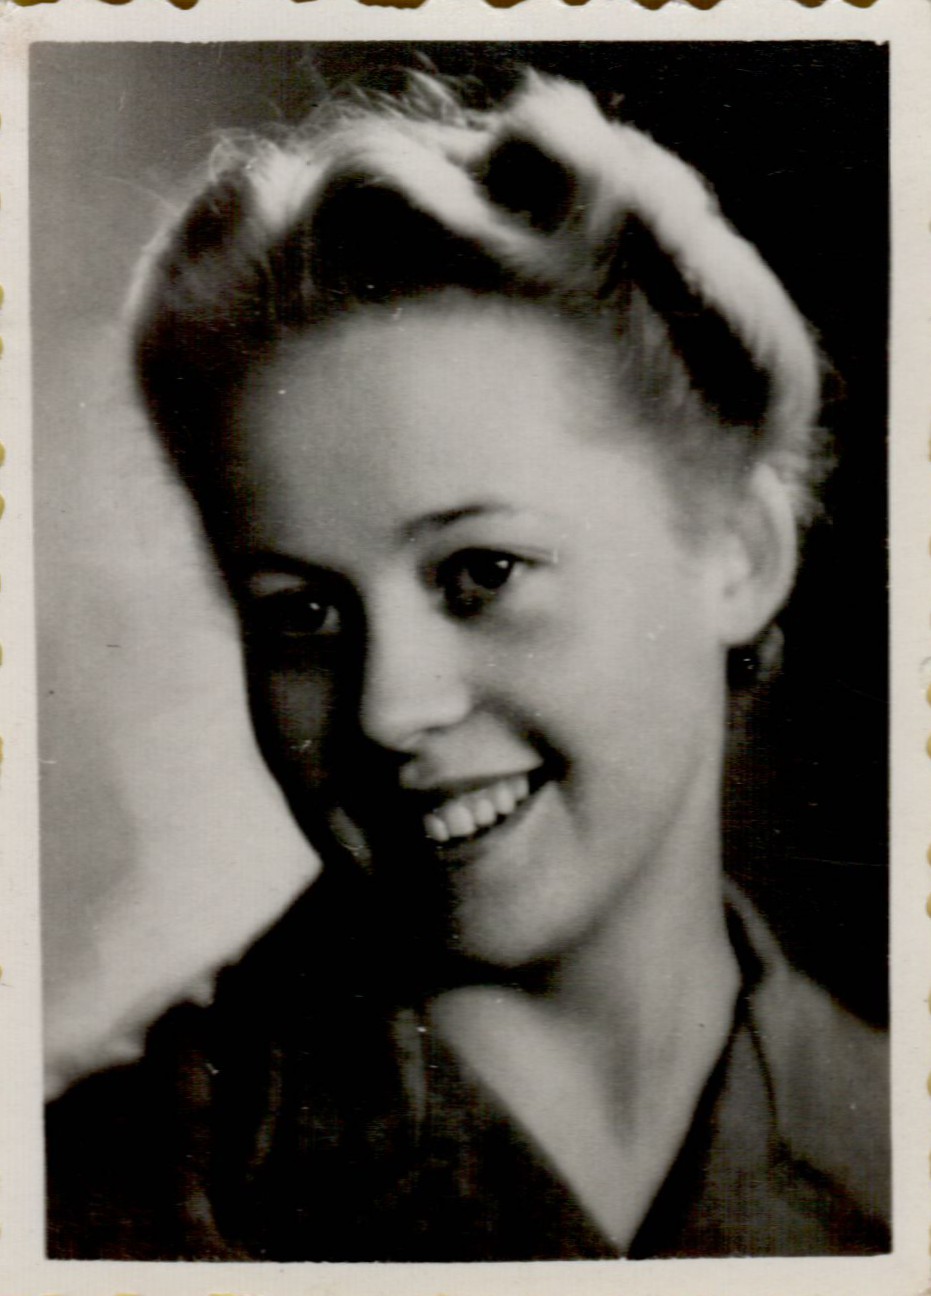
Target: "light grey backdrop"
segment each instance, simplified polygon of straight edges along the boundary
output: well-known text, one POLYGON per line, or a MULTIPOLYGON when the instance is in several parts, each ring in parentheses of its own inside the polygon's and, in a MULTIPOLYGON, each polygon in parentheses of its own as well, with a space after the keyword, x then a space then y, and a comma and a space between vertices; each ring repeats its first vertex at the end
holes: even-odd
POLYGON ((274 55, 201 46, 34 46, 31 85, 36 502, 44 943, 49 1089, 138 1049, 143 1026, 173 998, 209 989, 209 975, 274 918, 313 873, 314 860, 289 820, 253 749, 242 698, 233 626, 200 547, 190 508, 164 466, 134 399, 128 372, 122 306, 138 255, 207 153, 216 124, 249 126, 276 119, 288 94, 309 92, 274 55))

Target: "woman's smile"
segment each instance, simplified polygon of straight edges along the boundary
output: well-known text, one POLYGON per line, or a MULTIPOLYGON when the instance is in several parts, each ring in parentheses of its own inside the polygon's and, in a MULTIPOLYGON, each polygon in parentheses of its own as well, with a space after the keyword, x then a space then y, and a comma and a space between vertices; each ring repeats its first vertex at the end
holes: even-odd
POLYGON ((663 860, 688 861, 715 830, 722 736, 724 644, 715 619, 719 571, 713 545, 685 544, 676 523, 675 493, 619 399, 618 386, 592 341, 532 309, 457 297, 405 308, 402 318, 376 308, 283 345, 246 384, 236 420, 239 471, 231 484, 233 528, 221 551, 243 620, 253 709, 265 756, 316 846, 326 855, 325 806, 330 805, 383 885, 405 886, 431 868, 443 878, 446 912, 437 918, 472 956, 509 966, 565 949, 615 913, 631 880, 649 863, 660 887, 671 884, 663 860))
POLYGON ((434 851, 444 862, 461 862, 486 856, 490 845, 496 850, 507 835, 518 827, 537 804, 538 797, 551 780, 543 765, 529 772, 480 780, 469 780, 469 789, 445 793, 439 789, 408 797, 403 792, 398 800, 399 815, 394 825, 394 830, 420 850, 434 851))
POLYGON ((424 832, 431 841, 442 844, 473 839, 477 834, 509 819, 520 805, 530 796, 530 784, 527 775, 520 774, 486 783, 473 791, 449 797, 436 804, 423 818, 424 832))

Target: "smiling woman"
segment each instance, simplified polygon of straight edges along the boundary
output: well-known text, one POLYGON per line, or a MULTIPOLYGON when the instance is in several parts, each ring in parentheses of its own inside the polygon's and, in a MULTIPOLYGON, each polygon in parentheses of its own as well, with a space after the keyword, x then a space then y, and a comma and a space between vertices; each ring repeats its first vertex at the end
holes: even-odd
POLYGON ((315 814, 328 813, 345 835, 350 821, 379 886, 443 892, 430 929, 441 951, 455 934, 458 953, 508 969, 584 947, 587 960, 605 943, 614 958, 627 947, 611 929, 613 915, 626 915, 630 878, 644 868, 661 908, 718 891, 717 804, 724 711, 722 662, 738 600, 752 598, 739 639, 752 637, 784 593, 791 566, 791 525, 781 524, 784 556, 766 564, 767 598, 740 577, 742 546, 728 533, 688 547, 676 532, 674 495, 649 439, 618 397, 609 354, 585 354, 568 325, 531 307, 447 296, 397 311, 373 308, 288 345, 247 383, 237 412, 239 487, 220 552, 245 623, 254 712, 266 757, 300 818, 312 783, 315 814))
POLYGON ((267 764, 324 867, 320 881, 222 982, 209 1009, 179 1008, 155 1027, 140 1065, 77 1086, 50 1113, 51 1250, 58 1256, 422 1260, 685 1255, 874 1253, 886 1247, 884 1056, 879 1038, 788 965, 751 904, 722 878, 721 800, 731 654, 764 644, 795 577, 798 533, 811 516, 822 460, 817 429, 821 364, 807 326, 764 261, 727 223, 697 173, 632 127, 607 120, 583 87, 531 73, 500 107, 469 108, 451 84, 414 73, 404 96, 333 99, 293 134, 239 146, 151 256, 136 296, 136 346, 141 389, 161 438, 193 494, 240 619, 254 730, 267 764), (93 1174, 82 1139, 93 1130, 93 1174))

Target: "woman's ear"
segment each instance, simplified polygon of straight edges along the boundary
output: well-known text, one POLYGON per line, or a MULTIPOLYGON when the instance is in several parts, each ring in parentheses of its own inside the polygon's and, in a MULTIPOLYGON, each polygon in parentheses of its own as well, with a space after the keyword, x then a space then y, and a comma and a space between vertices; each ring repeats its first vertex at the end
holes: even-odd
POLYGON ((717 591, 718 627, 722 644, 733 647, 752 641, 781 609, 791 591, 797 567, 798 552, 796 523, 789 490, 770 465, 762 463, 755 466, 730 510, 720 541, 722 545, 717 591))

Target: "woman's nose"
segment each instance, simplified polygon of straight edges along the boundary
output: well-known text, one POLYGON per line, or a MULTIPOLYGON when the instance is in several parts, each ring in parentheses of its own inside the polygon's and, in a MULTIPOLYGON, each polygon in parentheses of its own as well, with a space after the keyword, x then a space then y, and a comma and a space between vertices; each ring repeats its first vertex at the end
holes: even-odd
POLYGON ((369 621, 360 704, 360 724, 367 737, 384 748, 406 753, 415 753, 422 736, 457 725, 468 714, 471 704, 462 655, 461 630, 436 610, 429 607, 416 616, 397 610, 369 621))

